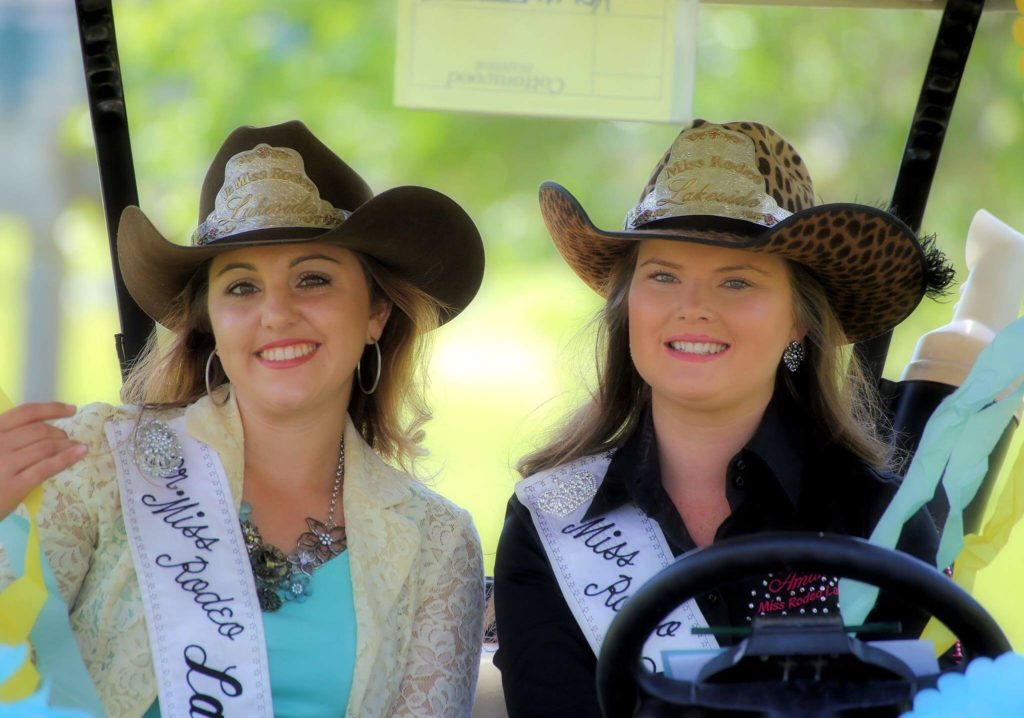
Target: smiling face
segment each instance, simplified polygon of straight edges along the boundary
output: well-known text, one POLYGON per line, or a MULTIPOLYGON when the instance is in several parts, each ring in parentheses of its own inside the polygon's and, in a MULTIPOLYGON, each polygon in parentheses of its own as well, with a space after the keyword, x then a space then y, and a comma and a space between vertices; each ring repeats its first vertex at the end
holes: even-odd
POLYGON ((365 273, 354 252, 326 244, 303 243, 239 249, 218 255, 210 265, 208 309, 220 361, 231 382, 240 406, 276 414, 307 411, 320 406, 347 407, 352 387, 353 373, 365 346, 380 338, 391 306, 382 301, 372 305, 365 273))
POLYGON ((628 296, 630 352, 638 373, 651 386, 653 402, 671 402, 695 411, 735 413, 764 409, 771 397, 781 356, 788 343, 803 336, 795 319, 790 275, 784 260, 773 255, 666 240, 644 240, 640 245, 628 296))

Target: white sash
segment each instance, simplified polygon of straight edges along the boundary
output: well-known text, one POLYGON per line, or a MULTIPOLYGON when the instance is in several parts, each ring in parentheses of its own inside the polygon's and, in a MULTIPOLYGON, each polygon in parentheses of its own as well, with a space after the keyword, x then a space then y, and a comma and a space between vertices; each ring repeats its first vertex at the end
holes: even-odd
POLYGON ((159 693, 161 713, 165 718, 208 716, 271 718, 273 713, 263 624, 247 553, 222 464, 215 450, 185 434, 183 417, 165 423, 178 438, 183 458, 178 467, 157 480, 143 475, 136 463, 133 441, 134 421, 108 422, 104 427, 115 458, 125 524, 143 600, 159 693))
MULTIPOLYGON (((660 526, 630 502, 600 517, 584 521, 584 516, 603 480, 609 464, 608 456, 591 456, 527 478, 516 484, 516 496, 529 510, 564 597, 592 649, 597 655, 609 625, 628 597, 674 559, 660 526)), ((661 651, 676 649, 717 649, 717 641, 710 635, 693 636, 690 629, 709 625, 692 598, 673 611, 658 627, 644 646, 643 659, 651 670, 662 671, 661 651)))

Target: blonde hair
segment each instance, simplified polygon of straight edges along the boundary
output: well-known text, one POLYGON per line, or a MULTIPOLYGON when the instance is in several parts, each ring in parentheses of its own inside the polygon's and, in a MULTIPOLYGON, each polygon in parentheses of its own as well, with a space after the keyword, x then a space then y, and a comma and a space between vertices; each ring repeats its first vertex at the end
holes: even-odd
MULTIPOLYGON (((371 307, 382 301, 390 302, 392 311, 378 342, 381 356, 380 380, 376 391, 372 395, 363 394, 355 378, 347 410, 363 439, 383 458, 411 471, 416 458, 427 453, 421 444, 424 434, 422 427, 432 416, 425 397, 426 383, 425 361, 430 330, 438 326, 446 307, 411 282, 397 275, 372 258, 355 253, 364 271, 370 293, 371 307)), ((179 407, 189 405, 206 394, 205 374, 207 359, 216 346, 207 309, 209 261, 199 268, 172 302, 161 322, 171 335, 163 341, 155 328, 122 387, 121 401, 149 408, 179 407)), ((365 373, 376 374, 376 350, 369 345, 360 360, 365 373)), ((211 364, 210 385, 215 388, 229 381, 218 360, 211 364)))
MULTIPOLYGON (((856 356, 844 348, 847 339, 820 283, 801 265, 786 261, 792 282, 794 305, 798 322, 807 329, 804 345, 806 356, 802 367, 793 375, 781 367, 777 370, 775 391, 785 390, 812 420, 812 425, 821 427, 824 435, 872 467, 885 468, 889 460, 889 445, 879 437, 880 404, 875 391, 866 381, 856 356)), ((597 317, 596 388, 590 399, 551 434, 547 443, 522 458, 516 468, 523 477, 587 456, 617 448, 631 435, 651 405, 651 390, 634 367, 629 350, 628 298, 639 242, 620 261, 608 281, 605 304, 597 317)))

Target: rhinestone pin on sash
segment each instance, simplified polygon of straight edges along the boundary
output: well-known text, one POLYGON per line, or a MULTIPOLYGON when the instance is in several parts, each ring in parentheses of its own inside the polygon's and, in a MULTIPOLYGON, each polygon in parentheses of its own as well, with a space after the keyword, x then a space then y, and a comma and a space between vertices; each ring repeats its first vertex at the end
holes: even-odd
POLYGON ((326 524, 307 516, 306 523, 309 530, 300 535, 292 553, 286 556, 279 548, 264 541, 259 530, 252 521, 252 506, 246 502, 242 502, 239 516, 244 540, 250 560, 260 607, 265 612, 275 612, 287 601, 303 602, 311 593, 310 581, 315 570, 347 549, 347 535, 344 527, 335 524, 334 516, 344 476, 345 448, 343 438, 339 447, 339 455, 326 524))
POLYGON ((537 506, 544 512, 563 518, 571 514, 582 505, 594 497, 598 487, 598 481, 594 474, 587 471, 578 471, 567 478, 558 482, 555 487, 544 492, 537 498, 537 506))
POLYGON ((150 420, 140 425, 135 432, 134 445, 134 457, 139 470, 146 476, 153 479, 161 478, 178 468, 183 460, 183 451, 178 437, 170 427, 158 420, 150 420))

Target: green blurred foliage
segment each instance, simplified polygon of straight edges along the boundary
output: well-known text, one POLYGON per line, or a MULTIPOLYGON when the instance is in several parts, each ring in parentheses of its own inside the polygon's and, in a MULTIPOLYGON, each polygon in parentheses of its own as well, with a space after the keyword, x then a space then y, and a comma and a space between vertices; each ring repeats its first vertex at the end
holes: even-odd
MULTIPOLYGON (((168 238, 185 243, 197 221, 198 190, 209 161, 228 131, 241 124, 265 125, 299 117, 378 191, 399 184, 425 184, 455 197, 479 223, 486 245, 488 266, 480 297, 459 320, 437 333, 431 376, 437 418, 427 429, 434 456, 423 465, 435 486, 475 514, 490 565, 517 457, 538 441, 546 427, 584 396, 593 361, 592 338, 585 326, 599 302, 558 259, 537 212, 536 188, 550 178, 574 192, 598 226, 617 228, 678 128, 634 123, 559 120, 417 111, 392 105, 396 3, 359 0, 269 2, 262 0, 114 0, 141 206, 168 238)), ((754 119, 775 127, 801 149, 822 200, 883 204, 889 199, 940 15, 934 11, 809 9, 704 5, 701 9, 694 113, 712 120, 754 119)), ((963 268, 963 241, 973 213, 982 206, 1013 226, 1024 227, 1024 120, 1017 48, 1011 36, 1012 13, 986 14, 978 31, 922 229, 939 234, 939 243, 963 268)), ((109 338, 116 330, 102 217, 95 196, 79 200, 64 216, 62 244, 78 259, 68 269, 69 314, 62 348, 61 397, 70 401, 115 400, 119 381, 109 338)), ((921 333, 948 321, 953 303, 926 302, 897 332, 886 375, 896 377, 921 333)), ((27 237, 15 219, 0 217, 0 300, 15 302, 27 237)), ((67 151, 93 161, 87 108, 80 107, 66 121, 67 151)), ((0 357, 0 381, 16 397, 22 356, 0 357)), ((17 313, 3 312, 0 331, 22 332, 17 313)))

